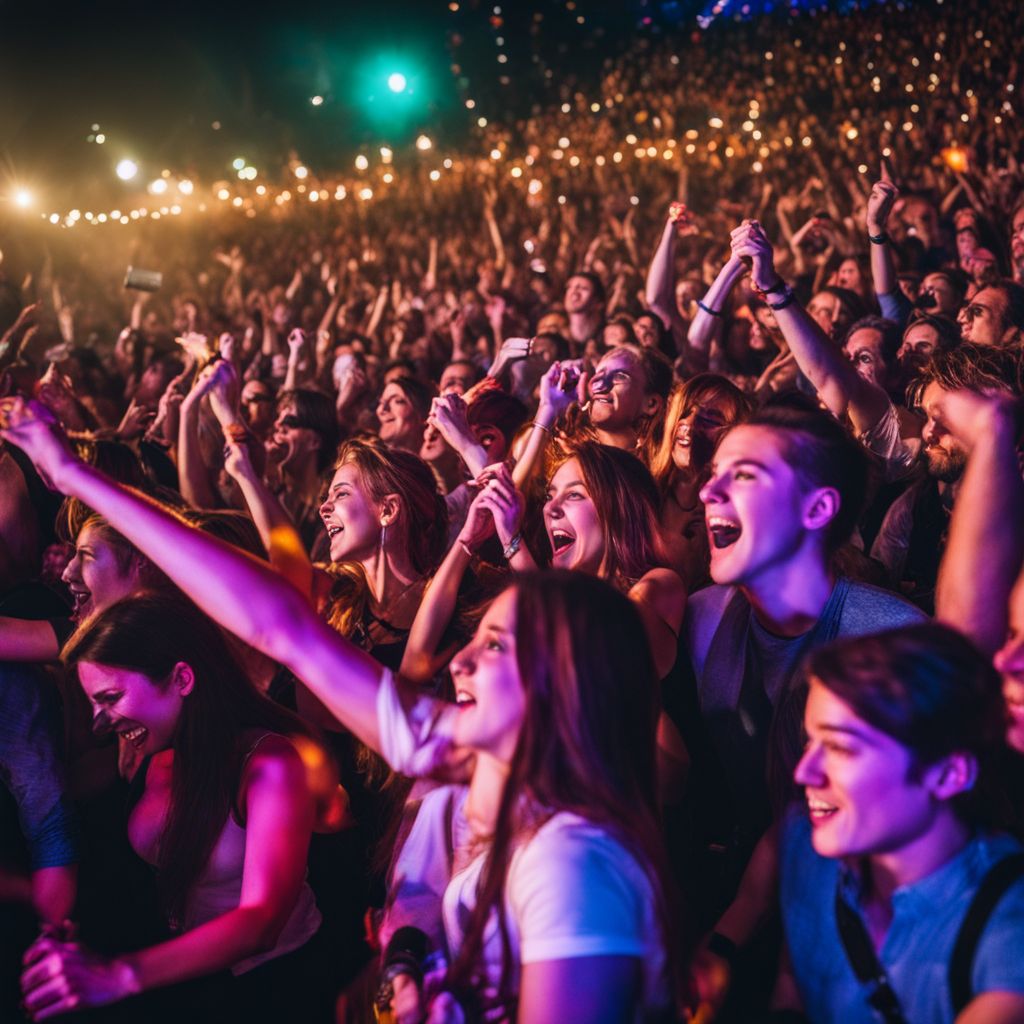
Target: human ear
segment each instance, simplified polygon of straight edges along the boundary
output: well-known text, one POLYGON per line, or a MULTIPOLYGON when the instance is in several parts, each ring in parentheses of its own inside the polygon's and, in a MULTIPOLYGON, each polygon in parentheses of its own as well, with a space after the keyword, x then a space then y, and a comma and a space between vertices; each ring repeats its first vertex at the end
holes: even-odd
POLYGON ((383 527, 393 524, 398 517, 401 507, 401 500, 398 494, 387 494, 383 499, 380 505, 380 525, 383 527))
POLYGON ((824 529, 836 516, 840 509, 841 501, 839 493, 835 488, 826 487, 816 489, 809 495, 805 503, 805 510, 803 516, 803 525, 808 529, 815 530, 824 529))
POLYGON ((937 799, 948 800, 973 788, 977 781, 978 767, 976 758, 971 754, 964 752, 955 752, 929 768, 925 776, 925 782, 937 799))
POLYGON ((191 666, 185 662, 177 662, 172 670, 171 681, 172 685, 178 689, 179 694, 183 697, 187 696, 194 690, 195 679, 193 670, 191 666))

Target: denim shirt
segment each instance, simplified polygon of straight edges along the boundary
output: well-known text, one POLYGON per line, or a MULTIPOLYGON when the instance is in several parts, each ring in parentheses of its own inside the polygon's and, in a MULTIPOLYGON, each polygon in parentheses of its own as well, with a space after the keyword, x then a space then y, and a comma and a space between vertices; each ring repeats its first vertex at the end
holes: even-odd
POLYGON ((0 783, 10 791, 16 802, 22 831, 27 845, 32 870, 74 864, 78 859, 76 829, 71 805, 64 788, 64 767, 60 758, 61 736, 59 709, 49 681, 40 677, 31 666, 0 661, 0 783))
MULTIPOLYGON (((907 1019, 915 1024, 953 1024, 954 1018, 948 982, 948 971, 954 943, 973 896, 990 867, 1022 847, 1009 835, 976 835, 963 850, 929 876, 893 892, 892 921, 878 955, 907 1019)), ((838 885, 851 907, 860 912, 860 888, 856 874, 839 860, 819 856, 811 845, 811 826, 805 812, 791 814, 783 826, 780 854, 781 903, 784 927, 794 974, 807 1016, 811 1021, 873 1024, 877 1020, 867 1002, 867 988, 858 982, 842 945, 835 917, 835 894, 838 885)), ((975 996, 988 991, 1024 992, 1024 879, 1019 879, 1007 890, 992 914, 978 944, 973 961, 972 982, 975 996)))

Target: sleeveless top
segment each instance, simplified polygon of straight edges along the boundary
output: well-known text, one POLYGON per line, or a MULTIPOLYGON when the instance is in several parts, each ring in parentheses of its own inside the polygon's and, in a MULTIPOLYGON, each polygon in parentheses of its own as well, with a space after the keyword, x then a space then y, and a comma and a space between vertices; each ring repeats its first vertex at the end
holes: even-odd
MULTIPOLYGON (((240 902, 246 843, 246 829, 236 822, 232 808, 199 878, 190 891, 185 918, 180 924, 180 931, 187 932, 237 908, 240 902)), ((308 880, 304 880, 294 907, 272 950, 254 955, 231 966, 231 973, 241 975, 264 963, 302 947, 319 929, 322 918, 308 880)), ((153 793, 142 797, 131 811, 128 824, 129 841, 137 854, 151 865, 156 865, 159 834, 164 820, 156 829, 140 812, 148 802, 164 799, 170 788, 170 773, 165 770, 166 779, 158 780, 153 793)), ((265 733, 253 744, 243 760, 242 770, 265 737, 275 734, 265 733)), ((146 767, 147 784, 153 767, 151 762, 146 767)))

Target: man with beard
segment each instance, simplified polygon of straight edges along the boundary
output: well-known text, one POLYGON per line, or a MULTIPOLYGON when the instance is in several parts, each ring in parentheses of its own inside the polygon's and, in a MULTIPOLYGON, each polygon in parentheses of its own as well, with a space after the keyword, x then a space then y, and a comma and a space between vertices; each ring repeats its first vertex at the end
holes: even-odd
POLYGON ((922 433, 922 460, 926 474, 894 502, 887 513, 870 554, 888 569, 891 581, 919 606, 931 613, 939 563, 944 550, 950 513, 967 460, 967 449, 948 425, 947 406, 965 391, 978 395, 1019 394, 1021 366, 1019 353, 988 346, 965 343, 954 349, 936 354, 923 369, 913 388, 927 421, 922 433))

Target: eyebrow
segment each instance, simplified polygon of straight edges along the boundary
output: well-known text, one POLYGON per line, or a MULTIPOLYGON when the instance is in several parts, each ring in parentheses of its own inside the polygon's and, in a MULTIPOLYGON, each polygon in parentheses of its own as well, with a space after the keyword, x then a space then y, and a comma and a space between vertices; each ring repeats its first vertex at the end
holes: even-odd
POLYGON ((850 736, 868 744, 874 745, 874 741, 871 737, 855 727, 851 727, 824 723, 815 723, 814 728, 816 731, 830 734, 838 734, 850 736))
MULTIPOLYGON (((747 465, 756 467, 769 475, 773 475, 771 469, 766 465, 755 459, 747 457, 743 457, 726 464, 728 467, 734 469, 738 467, 747 465)), ((717 464, 713 464, 712 467, 713 472, 718 472, 720 468, 717 464)))
MULTIPOLYGON (((580 480, 574 480, 562 486, 564 490, 574 486, 581 486, 585 487, 585 483, 580 480)), ((547 489, 550 494, 552 487, 550 484, 547 489)))
POLYGON ((124 691, 115 687, 111 688, 109 687, 92 695, 91 698, 94 702, 100 702, 111 698, 116 695, 121 695, 124 691))

